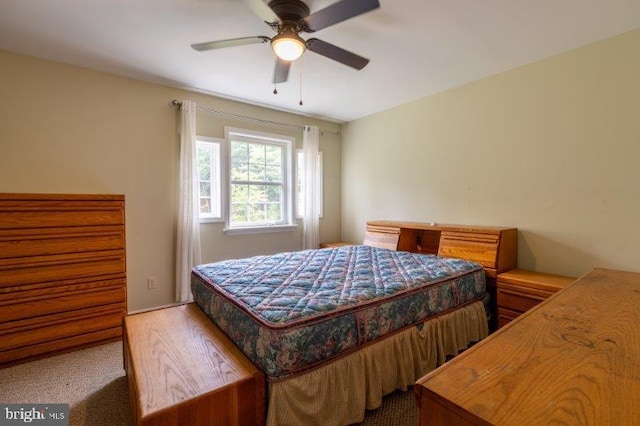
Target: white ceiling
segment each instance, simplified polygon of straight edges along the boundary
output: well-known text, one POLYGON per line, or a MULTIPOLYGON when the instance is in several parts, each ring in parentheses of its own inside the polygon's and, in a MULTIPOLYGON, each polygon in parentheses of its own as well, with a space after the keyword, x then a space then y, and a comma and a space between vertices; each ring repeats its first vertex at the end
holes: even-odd
MULTIPOLYGON (((255 15, 243 0, 0 0, 0 49, 89 68, 115 74, 194 90, 311 116, 348 121, 621 33, 640 27, 640 0, 381 0, 381 8, 317 32, 312 35, 368 58, 372 61, 360 72, 308 51, 292 65, 288 83, 278 85, 278 95, 273 94, 272 79, 274 56, 267 43, 197 53, 188 46, 192 43, 257 35, 274 36, 272 30, 255 15), (298 105, 301 91, 304 105, 298 105)), ((307 0, 313 13, 336 0, 307 0)))

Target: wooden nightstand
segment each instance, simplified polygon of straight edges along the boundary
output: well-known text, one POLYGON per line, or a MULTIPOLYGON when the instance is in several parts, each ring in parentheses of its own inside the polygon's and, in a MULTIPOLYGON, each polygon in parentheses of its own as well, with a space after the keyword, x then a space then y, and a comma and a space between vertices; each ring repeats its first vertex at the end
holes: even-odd
POLYGON ((502 327, 526 311, 545 300, 558 291, 562 289, 576 280, 576 278, 538 272, 514 269, 497 275, 497 281, 498 328, 502 327))
POLYGON ((330 242, 328 243, 322 243, 320 244, 320 248, 324 248, 337 247, 350 246, 355 244, 344 242, 330 242))

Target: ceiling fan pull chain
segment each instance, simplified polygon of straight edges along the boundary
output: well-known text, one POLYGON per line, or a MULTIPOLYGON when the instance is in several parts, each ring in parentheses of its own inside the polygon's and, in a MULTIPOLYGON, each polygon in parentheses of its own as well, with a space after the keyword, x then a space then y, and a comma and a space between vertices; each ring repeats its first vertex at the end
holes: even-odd
POLYGON ((304 58, 301 58, 300 63, 300 67, 299 86, 299 105, 301 106, 303 105, 302 96, 302 80, 303 72, 304 58))
POLYGON ((274 82, 274 87, 273 94, 276 95, 278 94, 277 88, 275 83, 274 82))

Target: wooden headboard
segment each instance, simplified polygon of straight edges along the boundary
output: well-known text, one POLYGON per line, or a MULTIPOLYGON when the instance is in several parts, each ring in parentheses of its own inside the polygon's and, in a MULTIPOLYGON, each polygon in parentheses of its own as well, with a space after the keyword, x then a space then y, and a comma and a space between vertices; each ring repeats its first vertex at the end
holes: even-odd
POLYGON ((453 225, 377 220, 367 222, 367 228, 363 244, 397 250, 430 254, 436 254, 440 256, 466 259, 477 262, 483 266, 488 277, 494 278, 500 273, 517 267, 517 228, 510 228, 458 225, 453 225))

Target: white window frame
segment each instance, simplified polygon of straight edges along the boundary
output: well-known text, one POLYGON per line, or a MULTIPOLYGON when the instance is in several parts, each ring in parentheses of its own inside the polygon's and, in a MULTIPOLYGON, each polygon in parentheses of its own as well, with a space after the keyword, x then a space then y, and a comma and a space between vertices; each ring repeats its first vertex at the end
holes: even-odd
MULTIPOLYGON (((297 165, 296 170, 296 219, 303 219, 304 205, 304 188, 298 190, 298 184, 304 173, 304 153, 303 149, 296 149, 296 156, 297 165)), ((317 168, 318 172, 317 179, 319 183, 317 198, 318 208, 319 210, 318 217, 323 219, 323 155, 322 151, 318 151, 318 161, 317 168)))
MULTIPOLYGON (((224 186, 223 182, 224 180, 222 171, 224 163, 224 139, 201 136, 196 136, 196 148, 204 148, 212 151, 213 157, 211 164, 211 174, 212 178, 211 193, 212 207, 215 203, 215 212, 210 214, 204 213, 199 213, 199 223, 207 223, 224 222, 223 214, 224 186)), ((198 175, 198 184, 196 188, 196 197, 200 199, 200 181, 198 175)))
POLYGON ((224 175, 226 180, 225 184, 226 190, 226 202, 223 206, 225 222, 224 233, 229 234, 244 234, 277 232, 294 230, 298 227, 293 221, 293 177, 294 173, 293 166, 293 148, 295 144, 295 138, 287 136, 230 127, 225 127, 226 158, 224 175), (277 223, 255 224, 244 226, 232 226, 230 214, 232 199, 230 168, 231 164, 231 139, 255 143, 275 144, 283 146, 283 160, 282 189, 283 220, 277 223))

